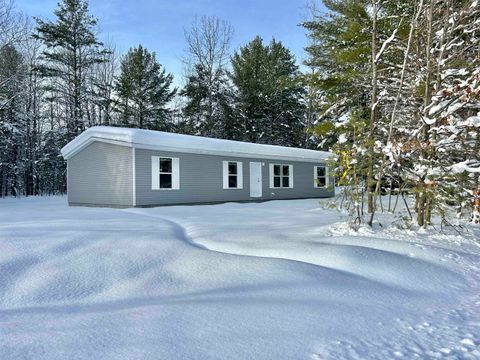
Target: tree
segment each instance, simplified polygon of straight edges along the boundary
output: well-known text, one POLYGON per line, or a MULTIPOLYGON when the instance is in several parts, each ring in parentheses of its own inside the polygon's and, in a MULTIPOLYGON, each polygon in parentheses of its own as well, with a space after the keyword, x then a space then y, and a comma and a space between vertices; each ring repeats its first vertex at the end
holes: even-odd
POLYGON ((236 88, 236 115, 242 122, 245 135, 244 139, 249 141, 291 146, 298 146, 302 143, 304 126, 303 121, 305 109, 303 99, 305 90, 301 84, 300 74, 293 55, 279 42, 272 40, 269 45, 263 45, 262 39, 257 36, 254 40, 241 48, 232 58, 232 70, 231 79, 236 88))
POLYGON ((114 123, 114 109, 115 101, 114 97, 115 83, 115 78, 118 68, 118 54, 113 44, 107 45, 108 53, 105 59, 105 61, 95 64, 91 72, 92 102, 93 107, 92 112, 96 113, 96 119, 95 123, 99 125, 109 125, 114 123))
POLYGON ((385 190, 384 183, 389 182, 391 195, 395 183, 397 195, 403 197, 405 193, 415 195, 415 216, 408 210, 410 218, 420 226, 430 226, 433 212, 441 215, 443 223, 449 223, 448 216, 453 205, 460 215, 464 209, 472 209, 478 189, 480 163, 478 159, 478 128, 475 110, 478 106, 478 28, 479 8, 477 2, 471 0, 435 2, 411 1, 399 2, 387 0, 346 1, 324 1, 329 11, 328 15, 319 15, 304 24, 313 40, 307 50, 309 54, 308 64, 314 67, 317 77, 311 81, 322 95, 316 132, 325 144, 331 144, 338 155, 339 185, 346 185, 354 210, 356 223, 362 222, 364 197, 366 192, 371 214, 368 223, 372 224, 377 202, 383 212, 383 206, 379 195, 385 190))
POLYGON ((0 51, 0 81, 3 85, 0 91, 0 100, 3 104, 0 110, 0 152, 1 196, 11 195, 16 196, 20 195, 21 191, 21 179, 23 150, 22 145, 25 138, 25 127, 23 113, 23 87, 25 72, 25 65, 22 55, 11 45, 6 45, 0 51))
POLYGON ((121 61, 121 72, 116 82, 116 90, 118 94, 118 106, 121 118, 120 121, 122 125, 147 129, 164 130, 169 130, 171 124, 169 119, 170 111, 167 106, 169 102, 176 93, 176 89, 171 89, 173 78, 173 74, 167 74, 164 68, 157 62, 155 53, 151 53, 140 45, 136 48, 131 48, 121 61))
POLYGON ((64 119, 67 129, 67 141, 71 140, 85 129, 85 109, 89 91, 87 87, 87 78, 89 71, 94 65, 104 61, 108 51, 103 48, 103 44, 97 40, 95 33, 97 20, 89 14, 87 0, 64 0, 54 12, 56 18, 55 22, 37 19, 37 32, 34 37, 42 41, 45 46, 42 56, 43 62, 39 67, 41 75, 51 79, 49 86, 52 92, 61 97, 64 108, 64 119))
POLYGON ((42 111, 42 99, 44 94, 42 80, 39 76, 37 69, 38 56, 41 50, 41 46, 40 41, 30 38, 25 44, 24 56, 27 68, 28 67, 25 86, 26 87, 25 106, 24 116, 26 129, 25 128, 26 140, 24 144, 26 148, 24 185, 26 196, 34 195, 38 195, 43 188, 43 184, 39 182, 38 162, 37 160, 40 156, 40 148, 43 125, 44 115, 42 111))
POLYGON ((227 132, 231 130, 226 128, 227 124, 232 124, 226 118, 230 112, 228 100, 230 89, 226 68, 230 56, 229 50, 233 29, 228 23, 217 18, 204 16, 200 19, 196 18, 189 31, 184 32, 187 44, 186 56, 184 60, 187 66, 187 83, 180 93, 186 100, 184 114, 190 123, 193 132, 200 135, 227 138, 227 132))
POLYGON ((0 0, 0 50, 7 46, 14 46, 25 39, 28 35, 28 18, 16 10, 14 5, 15 5, 13 0, 0 0))

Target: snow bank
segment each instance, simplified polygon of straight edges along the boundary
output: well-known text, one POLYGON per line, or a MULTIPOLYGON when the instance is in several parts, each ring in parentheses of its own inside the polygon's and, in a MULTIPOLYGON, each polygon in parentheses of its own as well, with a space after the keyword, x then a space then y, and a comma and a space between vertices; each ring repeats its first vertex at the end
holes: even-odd
POLYGON ((426 358, 447 355, 451 358, 473 358, 480 356, 478 318, 480 271, 478 265, 480 250, 474 239, 411 233, 395 231, 351 233, 336 212, 320 208, 317 200, 273 201, 268 203, 170 207, 146 209, 111 209, 66 207, 66 198, 9 199, 0 201, 0 358, 84 359, 89 358, 114 359, 238 359, 300 359, 347 359, 426 358))

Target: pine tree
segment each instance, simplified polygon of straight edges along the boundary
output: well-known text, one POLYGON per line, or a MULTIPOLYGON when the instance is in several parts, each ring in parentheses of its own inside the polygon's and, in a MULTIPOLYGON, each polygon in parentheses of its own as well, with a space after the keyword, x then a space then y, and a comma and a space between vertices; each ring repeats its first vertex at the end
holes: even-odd
POLYGON ((64 100, 65 114, 63 121, 67 124, 67 141, 71 140, 85 129, 85 116, 86 104, 89 94, 87 83, 87 78, 89 71, 94 65, 104 61, 108 51, 104 49, 102 43, 97 40, 95 33, 97 20, 89 14, 87 0, 63 0, 58 9, 54 13, 56 17, 55 21, 44 21, 37 18, 37 32, 34 37, 42 41, 45 46, 42 56, 43 62, 39 67, 42 76, 52 79, 48 87, 64 100))
POLYGON ((114 124, 115 120, 114 115, 114 109, 115 101, 114 97, 115 83, 115 78, 119 66, 118 55, 113 45, 107 46, 109 52, 105 59, 106 61, 97 64, 93 67, 91 75, 92 99, 91 98, 92 108, 92 112, 95 113, 96 124, 101 125, 107 125, 114 124))
POLYGON ((236 116, 242 120, 246 141, 293 146, 299 146, 303 139, 305 105, 303 99, 305 91, 301 83, 300 74, 293 55, 279 42, 272 40, 269 45, 264 45, 261 37, 256 37, 253 41, 242 47, 232 58, 232 70, 231 79, 236 88, 236 116))
POLYGON ((208 71, 202 65, 197 64, 191 72, 191 74, 188 78, 187 83, 179 94, 187 99, 183 111, 184 117, 188 121, 192 133, 210 137, 235 139, 233 124, 228 122, 231 117, 231 94, 226 73, 223 69, 218 69, 212 80, 208 71))
POLYGON ((151 53, 140 45, 136 48, 131 48, 121 61, 121 72, 116 82, 116 89, 118 96, 118 107, 120 114, 120 123, 125 126, 159 130, 170 130, 171 126, 168 104, 175 94, 177 89, 171 89, 171 85, 173 80, 173 75, 167 74, 164 68, 157 62, 155 53, 151 53))
POLYGON ((0 152, 1 196, 11 195, 18 196, 22 194, 22 178, 23 164, 22 160, 24 150, 23 145, 25 138, 25 120, 23 113, 24 88, 25 66, 23 56, 11 45, 7 45, 0 50, 0 81, 3 85, 0 90, 0 152))

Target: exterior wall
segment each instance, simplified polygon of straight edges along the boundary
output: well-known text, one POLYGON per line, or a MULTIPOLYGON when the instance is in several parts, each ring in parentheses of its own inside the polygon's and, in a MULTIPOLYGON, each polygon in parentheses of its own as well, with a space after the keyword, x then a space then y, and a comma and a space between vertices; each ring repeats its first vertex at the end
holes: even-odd
POLYGON ((95 141, 67 160, 68 171, 67 184, 68 190, 68 202, 72 205, 90 205, 127 207, 133 205, 133 163, 132 148, 95 141))
MULTIPOLYGON (((135 152, 136 194, 136 206, 142 206, 189 203, 261 200, 307 198, 319 198, 333 196, 333 190, 314 187, 313 167, 325 164, 320 163, 277 160, 270 160, 254 158, 223 157, 223 156, 158 151, 136 148, 135 152), (178 157, 180 164, 180 190, 152 190, 151 156, 178 157), (269 188, 269 163, 278 164, 293 164, 293 172, 294 188, 269 188), (222 161, 241 161, 243 165, 243 189, 223 189, 223 168, 222 161), (249 161, 262 162, 262 198, 250 198, 249 161)), ((333 183, 332 177, 329 183, 333 183)))

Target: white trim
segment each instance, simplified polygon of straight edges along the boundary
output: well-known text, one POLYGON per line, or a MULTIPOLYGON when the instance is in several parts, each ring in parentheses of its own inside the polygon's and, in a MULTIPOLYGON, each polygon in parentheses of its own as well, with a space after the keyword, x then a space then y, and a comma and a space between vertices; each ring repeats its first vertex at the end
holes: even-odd
POLYGON ((133 195, 132 204, 135 208, 136 204, 136 166, 135 151, 135 147, 132 147, 132 197, 133 195))
POLYGON ((179 190, 180 188, 180 173, 179 158, 173 157, 175 158, 171 158, 172 160, 172 190, 179 190))
POLYGON ((269 187, 270 189, 274 189, 274 168, 273 170, 274 165, 275 164, 271 163, 269 165, 269 187))
POLYGON ((224 161, 222 162, 223 170, 222 172, 223 176, 223 189, 229 189, 228 184, 228 161, 224 161))
POLYGON ((239 189, 243 189, 243 163, 241 162, 237 162, 237 188, 239 189))
POLYGON ((154 190, 158 190, 160 189, 159 178, 159 156, 152 156, 151 159, 151 189, 154 190))
POLYGON ((289 188, 294 188, 294 182, 293 169, 293 165, 288 165, 289 167, 289 188))

